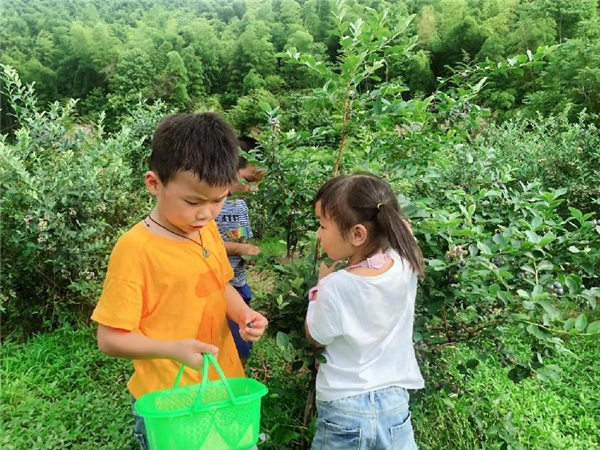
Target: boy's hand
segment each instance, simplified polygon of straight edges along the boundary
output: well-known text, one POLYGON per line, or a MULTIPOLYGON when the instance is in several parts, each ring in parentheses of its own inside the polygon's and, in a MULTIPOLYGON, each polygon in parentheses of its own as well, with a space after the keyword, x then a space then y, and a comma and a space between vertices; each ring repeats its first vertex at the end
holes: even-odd
POLYGON ((334 261, 331 266, 327 266, 325 262, 322 262, 320 266, 318 279, 320 280, 328 275, 332 273, 336 270, 337 266, 342 261, 334 261))
POLYGON ((256 166, 250 165, 240 170, 238 174, 239 176, 249 182, 258 182, 263 179, 265 175, 265 171, 260 169, 256 166))
POLYGON ((239 324, 240 326, 240 336, 246 341, 253 342, 257 342, 261 337, 264 333, 268 324, 268 320, 263 316, 259 313, 255 311, 250 309, 248 313, 244 317, 243 322, 239 324))
POLYGON ((258 255, 261 251, 259 247, 255 245, 249 244, 244 244, 243 255, 252 256, 258 255))
POLYGON ((173 342, 172 355, 171 353, 170 358, 188 367, 198 370, 202 367, 203 359, 203 353, 211 353, 216 358, 218 355, 218 349, 216 346, 204 343, 194 339, 187 339, 173 342))

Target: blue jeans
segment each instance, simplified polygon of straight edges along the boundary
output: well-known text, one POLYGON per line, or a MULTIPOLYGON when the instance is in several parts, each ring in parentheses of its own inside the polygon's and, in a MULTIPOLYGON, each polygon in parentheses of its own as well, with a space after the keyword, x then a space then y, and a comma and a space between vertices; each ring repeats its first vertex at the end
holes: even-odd
MULTIPOLYGON (((240 359, 244 360, 248 358, 250 354, 253 344, 250 342, 245 341, 241 338, 239 330, 239 325, 233 321, 228 319, 229 326, 237 349, 240 359)), ((243 285, 245 286, 239 287, 234 287, 238 292, 247 305, 249 305, 252 297, 252 293, 250 288, 248 284, 243 285)))
POLYGON ((409 394, 405 389, 397 387, 386 388, 348 397, 330 402, 316 400, 318 414, 316 434, 312 444, 312 450, 417 450, 412 427, 409 406, 409 394))
POLYGON ((135 421, 134 426, 134 435, 136 440, 139 445, 141 450, 150 450, 144 419, 138 415, 134 407, 136 400, 133 396, 131 396, 132 404, 132 408, 135 421))

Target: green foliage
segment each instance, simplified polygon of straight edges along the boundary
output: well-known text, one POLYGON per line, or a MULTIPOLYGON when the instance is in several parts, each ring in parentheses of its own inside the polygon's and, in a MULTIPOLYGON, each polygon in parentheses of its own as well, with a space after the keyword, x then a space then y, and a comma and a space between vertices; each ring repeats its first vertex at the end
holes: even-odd
MULTIPOLYGON (((140 96, 147 99, 151 94, 152 82, 155 74, 150 57, 146 52, 140 49, 131 49, 122 54, 117 63, 115 73, 111 81, 112 92, 108 97, 109 106, 113 113, 113 117, 121 117, 127 114, 139 101, 140 96)), ((105 105, 97 105, 101 108, 100 111, 104 110, 105 105)))
MULTIPOLYGON (((49 102, 67 94, 83 97, 81 104, 69 100, 39 109, 34 94, 9 67, 4 70, 3 125, 11 129, 1 140, 0 187, 3 191, 3 329, 17 337, 86 315, 98 293, 108 255, 116 237, 147 209, 134 174, 145 169, 152 132, 162 116, 173 109, 223 110, 241 133, 258 136, 261 146, 246 157, 268 171, 250 207, 256 235, 270 242, 256 261, 260 277, 255 305, 270 317, 270 335, 250 363, 250 372, 271 385, 263 414, 264 448, 291 448, 310 438, 312 432, 302 404, 311 384, 315 355, 303 337, 307 290, 317 282, 312 197, 321 183, 334 174, 366 170, 383 175, 395 188, 428 263, 419 291, 415 343, 431 389, 415 399, 415 425, 422 448, 594 447, 595 417, 576 405, 580 398, 561 384, 561 377, 583 379, 582 362, 599 332, 600 192, 594 179, 600 168, 598 121, 596 2, 414 2, 408 3, 307 1, 210 3, 199 1, 99 3, 84 1, 66 5, 62 2, 12 2, 0 28, 7 49, 1 61, 16 64, 40 89, 40 101, 49 102), (535 409, 547 419, 542 428, 530 413, 535 409), (448 433, 427 433, 439 422, 448 433), (568 400, 559 405, 553 388, 568 400), (86 48, 97 40, 103 47, 86 48), (116 132, 104 133, 104 124, 116 132)), ((36 435, 21 432, 35 409, 55 430, 46 441, 57 447, 102 448, 115 443, 129 445, 124 418, 100 417, 98 424, 109 426, 110 442, 99 437, 100 425, 85 437, 70 408, 59 405, 65 417, 51 408, 56 392, 40 381, 41 391, 25 383, 1 394, 15 420, 3 424, 3 445, 34 447, 43 428, 37 421, 36 435), (77 424, 71 437, 61 420, 77 424)), ((3 374, 35 365, 31 360, 17 360, 18 347, 9 345, 10 357, 3 360, 3 374)), ((95 386, 100 395, 81 397, 96 410, 95 398, 125 399, 95 386)), ((580 384, 587 407, 597 376, 580 384)), ((41 338, 32 345, 38 355, 57 342, 41 338)), ((86 406, 67 396, 80 410, 86 406)), ((66 390, 82 387, 60 384, 66 390)))
POLYGON ((131 399, 124 387, 131 371, 131 363, 124 360, 106 358, 97 349, 94 330, 87 328, 79 330, 66 326, 56 332, 41 335, 23 344, 4 342, 1 369, 3 387, 1 395, 3 421, 0 442, 1 448, 17 450, 26 449, 62 448, 97 449, 134 448, 136 444, 133 435, 133 418, 131 412, 131 399))
MULTIPOLYGON (((262 204, 270 206, 266 214, 273 229, 281 223, 288 237, 288 254, 293 255, 296 231, 313 248, 312 234, 304 232, 311 226, 310 193, 339 165, 341 171, 352 171, 359 167, 383 172, 402 194, 398 197, 410 219, 429 268, 420 286, 414 339, 424 360, 435 360, 436 348, 462 341, 476 349, 488 345, 501 345, 507 330, 515 330, 534 339, 533 354, 551 355, 567 351, 564 338, 578 334, 588 336, 598 332, 595 311, 600 292, 597 273, 600 266, 600 223, 578 191, 573 200, 587 207, 581 211, 562 199, 568 191, 564 184, 574 186, 582 180, 561 172, 561 163, 572 162, 571 147, 586 146, 581 175, 588 183, 599 161, 588 158, 596 152, 594 125, 571 124, 564 118, 554 126, 551 120, 537 124, 523 120, 486 130, 489 114, 474 103, 485 88, 486 78, 474 80, 460 73, 440 84, 444 89, 423 100, 404 100, 399 94, 404 88, 396 82, 381 82, 371 90, 366 80, 377 77, 377 54, 386 48, 385 34, 378 29, 385 15, 366 16, 368 20, 344 25, 343 10, 337 12, 342 50, 339 73, 290 49, 288 56, 322 74, 326 85, 313 91, 311 102, 332 111, 332 123, 308 133, 302 129, 280 133, 278 110, 269 112, 272 139, 263 143, 264 159, 273 184, 267 180, 262 204), (314 148, 307 154, 303 147, 326 136, 334 136, 337 150, 314 148), (524 151, 519 145, 534 149, 542 138, 549 163, 546 169, 539 167, 539 152, 524 151), (523 183, 534 171, 540 183, 523 183), (511 127, 518 129, 512 141, 507 134, 511 127), (518 180, 512 177, 514 171, 520 171, 518 180)), ((286 359, 294 368, 311 367, 315 357, 303 338, 303 320, 307 309, 307 290, 315 284, 315 255, 308 251, 306 258, 284 266, 275 265, 276 278, 272 291, 257 301, 273 320, 271 330, 286 359)), ((500 358, 514 383, 534 373, 540 380, 557 378, 556 368, 539 358, 517 363, 508 355, 500 358)), ((479 364, 476 358, 467 365, 472 368, 479 364)), ((592 190, 586 199, 598 198, 592 190)))
POLYGON ((470 144, 458 147, 442 149, 438 157, 447 161, 441 175, 448 184, 457 187, 470 187, 492 182, 501 179, 497 170, 501 169, 510 176, 509 185, 516 187, 522 182, 538 182, 543 189, 549 190, 564 187, 568 189, 568 205, 581 209, 600 212, 600 188, 597 182, 597 171, 600 166, 600 140, 598 131, 595 125, 586 123, 585 116, 581 117, 579 123, 570 123, 567 118, 568 111, 557 117, 529 119, 520 117, 500 124, 492 124, 470 144))
POLYGON ((502 347, 483 347, 475 351, 460 345, 441 349, 435 356, 435 365, 424 359, 421 366, 428 381, 425 391, 416 394, 410 401, 419 448, 428 449, 450 448, 473 449, 487 448, 494 449, 508 448, 523 449, 589 449, 599 446, 598 414, 595 387, 600 380, 600 371, 586 362, 598 358, 597 336, 568 340, 568 349, 581 358, 565 354, 549 356, 535 352, 535 340, 507 330, 502 347), (529 376, 517 385, 511 382, 502 361, 502 355, 507 353, 516 361, 528 363, 533 348, 537 365, 539 358, 561 375, 559 379, 544 379, 540 376, 529 376), (439 427, 440 433, 429 432, 432 426, 439 427), (476 366, 472 361, 481 361, 476 366))
MULTIPOLYGON (((588 363, 600 358, 597 337, 578 338, 567 341, 568 348, 580 358, 565 354, 540 357, 560 373, 560 379, 543 380, 539 377, 528 377, 518 384, 511 382, 502 363, 502 355, 507 352, 515 361, 528 362, 535 340, 508 331, 502 349, 491 346, 472 350, 463 345, 440 348, 431 359, 423 359, 421 365, 427 380, 427 390, 411 394, 411 410, 418 444, 422 449, 459 448, 463 449, 500 448, 508 444, 531 449, 581 450, 598 447, 599 422, 596 400, 600 374, 596 365, 588 363), (472 360, 482 360, 476 367, 472 360)), ((103 356, 97 349, 94 328, 75 329, 67 326, 52 332, 39 335, 23 343, 4 341, 0 369, 3 385, 0 395, 2 414, 0 445, 7 449, 71 447, 81 449, 135 448, 130 400, 125 385, 132 369, 129 361, 103 356)), ((312 438, 312 430, 303 427, 304 402, 309 379, 307 371, 293 369, 280 352, 275 339, 266 336, 255 347, 246 369, 249 375, 268 385, 270 393, 262 399, 261 430, 265 442, 258 446, 262 449, 298 448, 312 438)))
POLYGON ((126 161, 128 153, 136 151, 140 143, 133 139, 129 128, 111 137, 104 137, 101 115, 100 121, 92 126, 75 125, 73 114, 75 103, 72 99, 61 106, 55 102, 48 111, 41 112, 36 108, 33 90, 21 83, 13 69, 4 66, 2 79, 6 94, 21 125, 13 141, 1 143, 0 183, 3 194, 2 220, 3 280, 2 287, 3 331, 25 333, 47 327, 72 318, 75 311, 83 311, 87 314, 99 292, 108 255, 119 232, 130 223, 139 202, 135 192, 131 170, 126 161))
POLYGON ((248 134, 255 128, 264 123, 264 109, 259 105, 265 104, 274 109, 278 104, 278 100, 270 92, 260 89, 252 91, 249 95, 239 97, 235 106, 231 109, 227 115, 229 121, 239 130, 241 134, 248 134))
MULTIPOLYGON (((397 48, 395 61, 387 57, 378 77, 410 87, 403 97, 417 98, 434 93, 439 79, 466 61, 502 61, 511 55, 534 51, 540 46, 565 45, 544 71, 535 71, 534 77, 508 78, 499 76, 495 81, 499 88, 491 92, 489 106, 504 112, 516 105, 532 111, 557 114, 568 102, 574 105, 572 121, 584 107, 594 121, 599 110, 597 91, 598 0, 515 1, 368 2, 320 0, 257 3, 239 0, 230 5, 200 0, 163 2, 156 0, 122 3, 83 0, 74 5, 55 0, 7 1, 0 22, 0 36, 4 45, 2 63, 15 67, 25 82, 36 81, 39 100, 45 105, 65 97, 79 99, 78 108, 81 113, 97 115, 109 101, 106 123, 108 130, 116 130, 121 117, 127 116, 139 93, 152 101, 160 99, 176 110, 185 110, 202 103, 205 96, 218 95, 226 108, 236 103, 237 97, 261 88, 276 94, 282 88, 300 90, 322 85, 323 75, 304 65, 295 66, 276 62, 277 55, 292 49, 325 65, 338 65, 338 59, 350 41, 339 41, 339 24, 359 23, 373 13, 388 15, 388 29, 403 29, 402 21, 413 13, 416 18, 393 43, 391 47, 417 45, 417 54, 402 54, 397 48), (343 3, 344 17, 335 19, 343 3)), ((4 107, 2 113, 3 128, 11 124, 4 107)))

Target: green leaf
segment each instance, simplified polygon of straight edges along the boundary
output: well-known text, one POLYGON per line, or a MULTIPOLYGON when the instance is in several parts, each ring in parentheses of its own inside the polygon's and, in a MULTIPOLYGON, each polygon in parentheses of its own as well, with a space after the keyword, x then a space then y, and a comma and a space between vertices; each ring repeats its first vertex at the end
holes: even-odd
POLYGON ((571 318, 564 322, 563 329, 566 331, 570 331, 575 325, 575 319, 573 318, 571 318))
POLYGON ((483 77, 475 86, 473 86, 472 90, 474 93, 478 93, 481 89, 485 83, 487 79, 487 77, 483 77))
POLYGON ((479 364, 481 362, 477 359, 469 359, 471 360, 467 361, 466 366, 467 368, 472 369, 476 368, 479 364))
POLYGON ((495 297, 496 295, 500 290, 501 289, 499 285, 497 284, 491 284, 493 285, 489 286, 488 291, 490 294, 491 295, 495 297))
POLYGON ((536 244, 540 243, 541 239, 541 237, 534 232, 529 230, 528 230, 524 232, 527 236, 530 242, 536 244))
POLYGON ((561 377, 559 373, 561 369, 553 365, 545 366, 537 370, 538 377, 543 380, 549 379, 555 381, 560 381, 561 377))
POLYGON ((582 212, 575 208, 571 207, 569 207, 569 210, 574 218, 576 218, 580 223, 582 220, 582 216, 583 216, 582 212))
POLYGON ((549 232, 550 233, 546 233, 542 238, 539 243, 540 246, 543 247, 554 241, 556 238, 556 237, 553 233, 549 232))
POLYGON ((526 300, 525 299, 522 303, 523 308, 527 310, 533 310, 535 309, 535 305, 533 302, 526 300))
POLYGON ((553 193, 555 197, 559 197, 563 195, 568 192, 568 188, 560 188, 562 189, 557 189, 552 192, 553 193))
POLYGON ((521 269, 528 273, 535 274, 535 271, 531 266, 527 265, 523 265, 522 267, 521 265, 521 269))
POLYGON ((272 108, 271 107, 268 103, 262 101, 258 103, 259 108, 265 112, 270 112, 272 108))
POLYGON ((491 250, 490 249, 486 244, 479 242, 477 242, 477 247, 481 252, 483 254, 491 254, 491 250))
POLYGON ((475 204, 471 204, 468 208, 468 213, 470 217, 472 217, 476 209, 476 205, 475 204))
POLYGON ((571 247, 568 247, 568 250, 573 253, 580 253, 580 251, 577 247, 573 246, 569 246, 571 247))
POLYGON ((529 324, 526 329, 529 333, 537 337, 537 338, 545 340, 549 337, 549 335, 543 331, 537 326, 533 324, 529 324))
POLYGON ((548 261, 544 260, 538 264, 538 270, 543 271, 549 271, 553 270, 554 267, 553 264, 548 261))
POLYGON ((279 331, 276 336, 276 342, 277 346, 283 350, 287 350, 289 346, 289 338, 287 334, 280 331, 279 331))
POLYGON ((494 242, 502 247, 506 246, 506 242, 502 234, 495 234, 493 238, 493 240, 494 242))
POLYGON ((444 270, 442 269, 446 268, 446 263, 443 261, 438 259, 428 260, 428 265, 433 268, 437 271, 444 270))
POLYGON ((589 324, 588 328, 587 329, 587 333, 594 334, 600 333, 600 319, 589 324))
POLYGON ((549 303, 545 301, 539 301, 538 303, 540 304, 549 316, 552 321, 556 320, 560 318, 560 313, 554 306, 549 303))
POLYGON ((543 221, 543 219, 539 216, 535 216, 532 222, 532 230, 536 230, 542 225, 543 221))
POLYGON ((585 314, 581 314, 576 320, 575 324, 575 328, 576 328, 580 331, 584 331, 586 328, 588 324, 588 320, 585 314))

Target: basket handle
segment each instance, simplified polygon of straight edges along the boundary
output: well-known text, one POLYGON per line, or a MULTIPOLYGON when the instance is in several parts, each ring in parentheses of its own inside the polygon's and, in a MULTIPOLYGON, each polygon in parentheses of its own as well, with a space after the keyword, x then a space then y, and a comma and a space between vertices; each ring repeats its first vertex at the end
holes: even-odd
MULTIPOLYGON (((203 357, 202 378, 201 385, 193 405, 193 409, 195 412, 199 405, 203 394, 206 389, 209 379, 208 381, 209 361, 214 366, 220 378, 224 385, 230 399, 233 404, 237 404, 239 403, 233 393, 225 375, 224 374, 218 363, 212 355, 204 352, 203 357)), ((185 367, 182 363, 175 380, 174 387, 177 387, 184 372, 185 367)))

